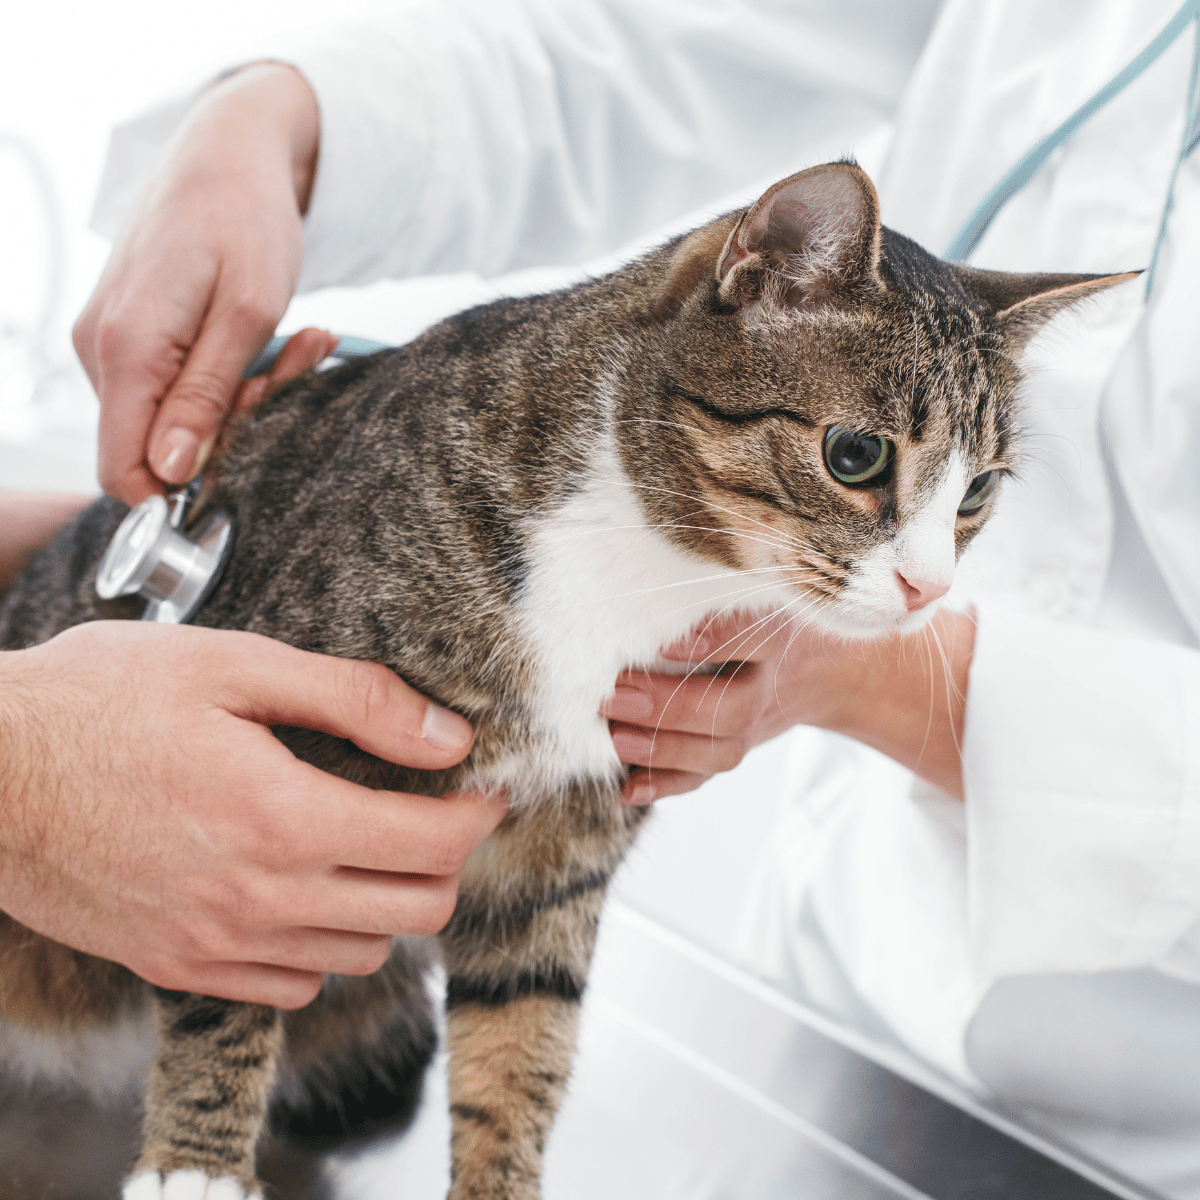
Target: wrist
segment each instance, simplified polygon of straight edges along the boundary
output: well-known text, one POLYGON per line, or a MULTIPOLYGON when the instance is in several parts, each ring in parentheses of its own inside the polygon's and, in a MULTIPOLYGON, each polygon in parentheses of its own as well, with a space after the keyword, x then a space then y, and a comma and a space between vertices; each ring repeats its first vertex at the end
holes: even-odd
POLYGON ((833 666, 834 678, 821 690, 828 697, 820 720, 812 723, 870 745, 956 798, 963 798, 961 754, 970 666, 974 647, 975 622, 972 614, 942 609, 926 628, 914 634, 854 646, 844 651, 833 666))
POLYGON ((190 113, 182 133, 185 143, 196 139, 219 147, 221 157, 242 154, 264 163, 273 163, 289 171, 299 214, 306 212, 315 178, 320 138, 320 113, 315 94, 299 70, 285 63, 265 61, 249 64, 216 83, 204 93, 190 113))

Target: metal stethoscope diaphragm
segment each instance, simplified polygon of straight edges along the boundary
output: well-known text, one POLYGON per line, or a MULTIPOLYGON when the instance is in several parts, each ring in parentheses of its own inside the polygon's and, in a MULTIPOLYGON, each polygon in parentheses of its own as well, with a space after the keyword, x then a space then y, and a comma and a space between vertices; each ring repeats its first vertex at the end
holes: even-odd
MULTIPOLYGON (((96 591, 103 600, 138 594, 148 599, 141 620, 165 623, 185 623, 193 617, 218 582, 232 547, 233 521, 226 513, 215 512, 193 536, 181 532, 187 509, 200 494, 200 477, 170 496, 152 495, 130 510, 118 528, 97 570, 96 591)), ((381 343, 354 337, 340 337, 331 355, 317 367, 318 371, 351 358, 374 354, 390 348, 381 343)), ((269 370, 289 339, 280 335, 272 339, 244 373, 247 380, 269 370)))
POLYGON ((199 479, 194 482, 168 499, 156 494, 148 497, 130 510, 118 528, 97 570, 96 591, 103 600, 140 593, 148 601, 141 620, 165 623, 186 623, 197 611, 219 579, 232 544, 232 520, 226 513, 214 513, 193 536, 180 531, 186 510, 199 491, 199 479))

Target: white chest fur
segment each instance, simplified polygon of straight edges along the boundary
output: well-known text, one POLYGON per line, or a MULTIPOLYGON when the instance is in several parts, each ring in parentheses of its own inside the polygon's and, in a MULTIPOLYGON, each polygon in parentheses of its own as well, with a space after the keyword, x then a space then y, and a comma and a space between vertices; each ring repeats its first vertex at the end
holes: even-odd
POLYGON ((509 787, 515 804, 532 788, 542 794, 580 776, 615 776, 620 765, 598 708, 623 668, 653 666, 662 647, 682 636, 707 615, 778 607, 796 598, 777 572, 743 573, 686 553, 646 523, 636 492, 610 447, 595 456, 587 484, 549 518, 539 520, 530 528, 531 568, 519 606, 518 629, 534 660, 534 721, 541 736, 532 756, 502 763, 488 773, 487 782, 509 787))

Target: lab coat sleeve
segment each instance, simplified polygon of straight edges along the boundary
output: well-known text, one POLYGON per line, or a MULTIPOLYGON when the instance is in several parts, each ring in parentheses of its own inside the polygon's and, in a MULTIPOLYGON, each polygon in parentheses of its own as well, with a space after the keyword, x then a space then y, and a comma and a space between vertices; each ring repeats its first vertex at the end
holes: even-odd
POLYGON ((1103 970, 1140 966, 1161 959, 1200 916, 1200 654, 1185 648, 1028 617, 987 605, 979 607, 976 648, 970 679, 963 762, 968 828, 970 930, 977 970, 986 977, 1048 972, 1103 970))
MULTIPOLYGON (((888 0, 857 0, 837 5, 811 0, 449 0, 416 4, 331 30, 321 40, 265 46, 261 57, 293 62, 313 85, 321 108, 322 140, 316 184, 305 226, 305 261, 300 290, 423 273, 472 270, 488 276, 537 264, 583 261, 736 190, 847 151, 859 137, 889 119, 929 30, 938 0, 896 6, 888 0)), ((112 232, 133 188, 117 160, 145 163, 150 146, 171 123, 152 113, 118 131, 97 213, 100 230, 112 232)))

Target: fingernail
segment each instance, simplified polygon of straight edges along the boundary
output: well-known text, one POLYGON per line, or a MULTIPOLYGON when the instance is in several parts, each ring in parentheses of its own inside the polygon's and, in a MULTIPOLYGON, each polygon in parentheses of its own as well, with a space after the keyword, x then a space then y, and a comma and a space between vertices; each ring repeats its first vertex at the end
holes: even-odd
POLYGON ((688 651, 690 659, 694 662, 702 660, 712 653, 715 649, 714 644, 711 640, 705 637, 700 637, 694 640, 688 651))
POLYGON ((261 402, 264 397, 267 385, 267 376, 258 376, 242 385, 238 398, 239 408, 250 408, 261 402))
POLYGON ((154 468, 157 475, 167 483, 186 483, 196 474, 200 443, 196 435, 190 431, 182 428, 177 428, 169 431, 164 435, 154 468))
POLYGON ((193 470, 193 474, 200 472, 205 466, 213 448, 215 440, 213 436, 202 442, 197 452, 193 470))
POLYGON ((640 782, 634 786, 629 796, 629 803, 636 806, 644 806, 653 802, 655 798, 653 786, 647 782, 640 782))
POLYGON ((610 717, 629 719, 646 716, 652 713, 654 707, 652 698, 640 689, 625 685, 618 685, 611 696, 604 701, 601 708, 603 714, 610 717))
POLYGON ((448 751, 457 751, 463 749, 470 741, 473 735, 472 727, 464 718, 433 703, 428 703, 422 730, 422 737, 437 749, 448 751))

